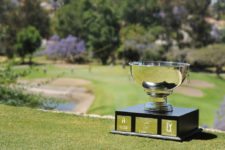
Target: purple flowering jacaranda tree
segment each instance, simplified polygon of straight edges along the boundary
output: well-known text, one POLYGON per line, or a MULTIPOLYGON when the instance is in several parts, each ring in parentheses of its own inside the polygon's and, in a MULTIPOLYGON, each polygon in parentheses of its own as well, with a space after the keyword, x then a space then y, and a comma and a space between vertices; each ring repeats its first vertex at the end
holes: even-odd
POLYGON ((70 35, 69 35, 65 38, 59 39, 61 38, 57 35, 53 35, 49 40, 47 43, 46 48, 43 52, 44 55, 47 55, 48 58, 56 60, 60 59, 61 60, 71 61, 72 60, 76 57, 80 55, 85 52, 86 47, 85 46, 85 42, 82 40, 77 38, 77 37, 70 35))

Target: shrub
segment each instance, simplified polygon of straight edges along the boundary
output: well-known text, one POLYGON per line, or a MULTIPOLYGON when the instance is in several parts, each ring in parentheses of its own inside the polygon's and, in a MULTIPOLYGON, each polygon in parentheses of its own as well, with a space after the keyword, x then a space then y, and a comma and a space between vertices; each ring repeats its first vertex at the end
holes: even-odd
POLYGON ((211 66, 216 67, 216 72, 218 76, 219 76, 222 71, 223 66, 225 66, 225 58, 224 60, 225 52, 225 48, 224 50, 225 45, 223 44, 213 44, 215 45, 210 45, 210 46, 195 50, 190 51, 187 56, 187 60, 192 64, 197 64, 201 66, 211 66))
POLYGON ((10 63, 8 64, 2 64, 0 67, 0 85, 3 86, 8 86, 16 82, 19 77, 22 77, 27 75, 31 72, 30 71, 31 68, 28 69, 23 71, 15 71, 12 69, 12 65, 10 63))
POLYGON ((40 99, 43 97, 35 95, 26 93, 23 92, 23 89, 18 88, 14 88, 7 86, 0 86, 0 103, 6 104, 8 105, 19 106, 23 106, 36 107, 41 106, 43 100, 40 99))
MULTIPOLYGON (((1 65, 0 72, 0 103, 9 105, 18 106, 24 106, 35 107, 46 108, 46 100, 48 103, 52 103, 56 105, 59 103, 60 99, 53 98, 49 97, 45 97, 40 95, 32 94, 24 91, 27 91, 23 88, 19 86, 15 86, 16 80, 17 82, 18 77, 23 77, 29 74, 30 73, 32 68, 27 69, 23 71, 14 71, 12 68, 11 64, 4 64, 6 65, 1 65)), ((48 106, 48 109, 54 109, 55 106, 51 105, 53 106, 48 106)))
POLYGON ((6 65, 8 66, 4 66, 4 68, 1 68, 0 73, 0 85, 7 85, 15 82, 18 77, 18 76, 12 69, 10 65, 6 65))
POLYGON ((49 97, 43 96, 35 94, 31 94, 27 92, 23 92, 25 91, 23 88, 7 86, 0 86, 0 103, 3 104, 15 106, 24 106, 40 108, 49 109, 54 109, 58 104, 64 102, 60 99, 49 97), (48 105, 48 104, 52 104, 53 105, 48 105))
POLYGON ((2 103, 15 106, 24 106, 37 107, 41 105, 42 101, 42 97, 36 95, 30 94, 24 92, 23 93, 24 89, 16 87, 13 86, 15 82, 16 82, 18 77, 25 76, 30 73, 30 69, 21 72, 17 72, 12 69, 11 64, 5 64, 7 65, 2 65, 0 71, 0 103, 2 103))

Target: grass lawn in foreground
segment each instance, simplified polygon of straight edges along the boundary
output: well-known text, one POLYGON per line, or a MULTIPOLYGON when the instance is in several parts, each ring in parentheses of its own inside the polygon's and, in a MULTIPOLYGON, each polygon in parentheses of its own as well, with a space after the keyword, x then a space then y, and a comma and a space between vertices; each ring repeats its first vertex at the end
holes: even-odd
MULTIPOLYGON (((89 80, 93 83, 89 87, 93 92, 95 96, 95 99, 88 113, 94 113, 104 115, 109 114, 113 115, 115 110, 116 109, 134 105, 143 103, 147 102, 149 98, 144 91, 142 87, 134 83, 130 77, 129 68, 124 69, 120 66, 92 66, 91 72, 89 72, 89 66, 85 65, 44 65, 42 66, 37 66, 33 68, 31 74, 25 79, 46 78, 53 78, 60 74, 64 77, 79 78, 89 80), (45 74, 43 70, 48 70, 45 74)), ((199 73, 191 73, 190 78, 195 79, 206 81, 215 85, 213 88, 200 89, 203 91, 204 95, 203 97, 195 97, 187 96, 179 94, 172 94, 169 98, 169 102, 173 105, 179 107, 183 107, 200 108, 200 125, 205 125, 212 126, 216 112, 219 108, 220 104, 224 98, 225 94, 225 80, 217 78, 215 74, 199 73)), ((19 67, 15 67, 19 70, 22 70, 28 67, 19 67)))
POLYGON ((225 134, 219 133, 205 133, 200 135, 189 141, 180 142, 159 140, 148 138, 129 136, 116 135, 108 133, 113 129, 114 120, 83 117, 59 113, 44 112, 29 108, 8 106, 0 104, 0 149, 12 150, 17 149, 45 149, 49 150, 76 149, 118 149, 123 150, 127 149, 131 150, 138 149, 138 150, 145 149, 155 149, 159 150, 164 149, 168 150, 171 149, 220 149, 224 149, 225 141, 225 134))

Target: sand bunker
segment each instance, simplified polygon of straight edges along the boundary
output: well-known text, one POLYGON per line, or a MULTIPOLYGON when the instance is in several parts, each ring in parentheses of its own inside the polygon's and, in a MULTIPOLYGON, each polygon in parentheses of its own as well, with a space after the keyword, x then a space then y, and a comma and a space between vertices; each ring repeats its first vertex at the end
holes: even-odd
POLYGON ((182 94, 188 96, 199 97, 203 97, 204 95, 204 94, 201 89, 206 88, 213 88, 215 85, 211 83, 205 82, 207 81, 197 80, 190 80, 190 82, 188 83, 186 82, 182 84, 183 85, 179 87, 174 90, 174 93, 177 93, 182 94))
POLYGON ((85 86, 91 83, 90 81, 79 79, 65 78, 59 78, 55 80, 50 83, 50 85, 57 86, 75 86, 73 85, 78 86, 85 86))
POLYGON ((185 86, 197 88, 213 88, 215 85, 211 83, 205 81, 199 80, 190 80, 190 83, 184 82, 183 86, 185 86))
POLYGON ((204 96, 203 92, 201 90, 189 87, 181 87, 183 86, 176 88, 174 91, 174 93, 177 93, 182 94, 187 96, 200 97, 204 96))

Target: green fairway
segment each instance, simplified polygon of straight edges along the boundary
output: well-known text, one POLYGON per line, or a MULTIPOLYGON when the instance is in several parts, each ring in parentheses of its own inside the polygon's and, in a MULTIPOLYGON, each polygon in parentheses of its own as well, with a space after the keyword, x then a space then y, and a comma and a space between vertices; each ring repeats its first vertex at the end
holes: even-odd
POLYGON ((165 141, 147 138, 127 136, 116 135, 108 133, 113 129, 114 120, 83 117, 59 113, 44 112, 30 108, 6 106, 1 104, 0 107, 0 149, 9 149, 7 150, 18 149, 57 149, 105 149, 153 149, 196 149, 223 149, 225 144, 224 137, 225 139, 225 134, 219 133, 205 133, 195 137, 190 141, 179 142, 171 141, 165 141))
MULTIPOLYGON (((149 98, 145 93, 141 87, 134 83, 130 77, 129 68, 124 69, 120 66, 92 66, 90 73, 89 70, 89 66, 85 65, 62 65, 58 66, 52 65, 45 65, 41 66, 37 66, 32 69, 31 74, 26 79, 45 78, 53 78, 61 76, 66 77, 87 79, 93 83, 88 87, 92 90, 95 95, 95 99, 94 102, 89 110, 89 113, 94 113, 104 115, 109 114, 113 115, 115 110, 119 108, 125 107, 147 102, 149 98)), ((169 98, 169 102, 173 105, 179 107, 192 107, 200 109, 200 125, 205 125, 212 126, 213 124, 217 109, 218 109, 224 97, 225 93, 225 80, 217 78, 215 74, 197 73, 191 73, 190 78, 195 79, 206 81, 215 85, 213 88, 202 89, 204 96, 202 97, 195 97, 187 96, 180 94, 172 94, 169 98)), ((27 67, 17 67, 16 66, 17 70, 22 70, 27 67)))

